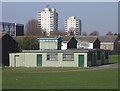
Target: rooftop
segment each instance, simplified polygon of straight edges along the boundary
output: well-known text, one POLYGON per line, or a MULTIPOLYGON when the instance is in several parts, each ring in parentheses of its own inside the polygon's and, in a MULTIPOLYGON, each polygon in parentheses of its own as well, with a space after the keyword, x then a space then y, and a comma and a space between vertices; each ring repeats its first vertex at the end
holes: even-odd
POLYGON ((92 43, 96 42, 94 41, 99 37, 95 36, 76 36, 75 38, 78 42, 85 41, 92 43))
POLYGON ((36 38, 39 40, 58 40, 62 38, 60 38, 36 38))
POLYGON ((24 24, 15 23, 5 22, 0 22, 0 25, 4 24, 7 25, 15 25, 15 24, 20 26, 24 26, 24 24))
POLYGON ((113 36, 115 35, 111 36, 100 36, 98 37, 101 43, 102 42, 115 42, 116 40, 117 38, 118 40, 118 36, 113 36))
POLYGON ((70 52, 75 53, 82 53, 80 52, 85 53, 92 51, 100 51, 102 49, 70 49, 68 50, 24 50, 21 52, 26 53, 37 53, 41 52, 39 53, 43 52, 41 53, 46 52, 44 53, 49 52, 47 53, 51 52, 50 53, 52 52, 63 53, 61 52, 72 53, 70 52))

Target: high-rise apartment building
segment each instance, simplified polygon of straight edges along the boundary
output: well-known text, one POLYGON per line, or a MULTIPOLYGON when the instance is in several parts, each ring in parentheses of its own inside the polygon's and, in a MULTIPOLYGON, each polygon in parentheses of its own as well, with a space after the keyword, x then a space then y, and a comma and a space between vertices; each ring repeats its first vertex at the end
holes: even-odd
POLYGON ((38 26, 42 28, 40 29, 43 29, 43 31, 46 31, 47 35, 50 35, 52 31, 53 33, 54 30, 58 30, 58 13, 57 13, 55 8, 45 8, 44 11, 39 11, 38 14, 37 18, 38 22, 38 26))
POLYGON ((80 19, 76 19, 76 17, 72 16, 70 17, 66 20, 65 20, 64 24, 65 32, 69 35, 81 35, 81 23, 80 19))

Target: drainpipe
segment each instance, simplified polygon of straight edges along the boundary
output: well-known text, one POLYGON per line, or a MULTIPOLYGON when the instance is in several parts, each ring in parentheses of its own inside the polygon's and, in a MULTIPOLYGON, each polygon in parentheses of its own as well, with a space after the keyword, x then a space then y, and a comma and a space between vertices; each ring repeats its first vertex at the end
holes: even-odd
POLYGON ((16 22, 15 25, 15 31, 14 35, 16 38, 16 22))

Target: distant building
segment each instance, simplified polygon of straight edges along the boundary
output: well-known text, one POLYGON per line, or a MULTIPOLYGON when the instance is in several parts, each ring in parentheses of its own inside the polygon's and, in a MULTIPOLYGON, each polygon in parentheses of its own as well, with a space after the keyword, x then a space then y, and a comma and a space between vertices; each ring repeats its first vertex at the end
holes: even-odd
POLYGON ((45 8, 44 11, 39 11, 37 17, 38 22, 38 26, 42 28, 40 29, 43 29, 47 34, 49 36, 51 32, 56 31, 54 30, 58 30, 58 13, 57 13, 55 8, 50 8, 52 9, 49 8, 45 8))
POLYGON ((73 16, 69 17, 67 20, 66 19, 64 23, 65 31, 68 35, 81 35, 81 23, 80 19, 77 19, 73 16))
POLYGON ((23 36, 24 34, 24 25, 22 24, 11 23, 5 22, 0 22, 0 31, 5 33, 5 32, 9 34, 11 36, 23 36))
POLYGON ((80 49, 100 49, 100 41, 97 36, 79 36, 74 38, 77 40, 77 48, 80 49))
POLYGON ((99 36, 100 44, 100 48, 105 50, 118 51, 118 36, 113 36, 115 35, 111 36, 107 36, 109 35, 105 36, 99 36))
POLYGON ((9 65, 9 53, 17 52, 18 50, 18 45, 15 39, 13 38, 8 34, 1 35, 0 33, 0 44, 1 42, 0 47, 1 45, 0 49, 0 53, 2 51, 2 65, 9 65), (2 47, 2 50, 1 49, 2 47))

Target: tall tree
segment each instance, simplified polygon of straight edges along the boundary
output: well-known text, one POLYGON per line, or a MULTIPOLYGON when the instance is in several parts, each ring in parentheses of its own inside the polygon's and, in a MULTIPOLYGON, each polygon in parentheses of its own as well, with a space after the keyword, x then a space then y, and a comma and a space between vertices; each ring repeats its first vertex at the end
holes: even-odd
POLYGON ((96 31, 94 31, 88 35, 92 36, 98 36, 99 34, 99 32, 95 30, 96 31))
POLYGON ((19 51, 26 50, 38 50, 39 48, 39 43, 37 39, 38 38, 36 38, 32 36, 26 36, 20 40, 18 40, 18 47, 19 51))
POLYGON ((38 21, 36 19, 32 19, 30 20, 26 23, 25 30, 26 31, 25 35, 30 35, 28 36, 32 35, 36 36, 43 35, 42 33, 42 29, 39 27, 38 26, 38 21))
POLYGON ((83 36, 87 36, 87 32, 83 32, 82 34, 83 36))
POLYGON ((115 35, 111 32, 109 32, 104 35, 115 35))
POLYGON ((51 35, 65 35, 66 33, 64 31, 60 30, 53 30, 55 31, 51 32, 51 35))

